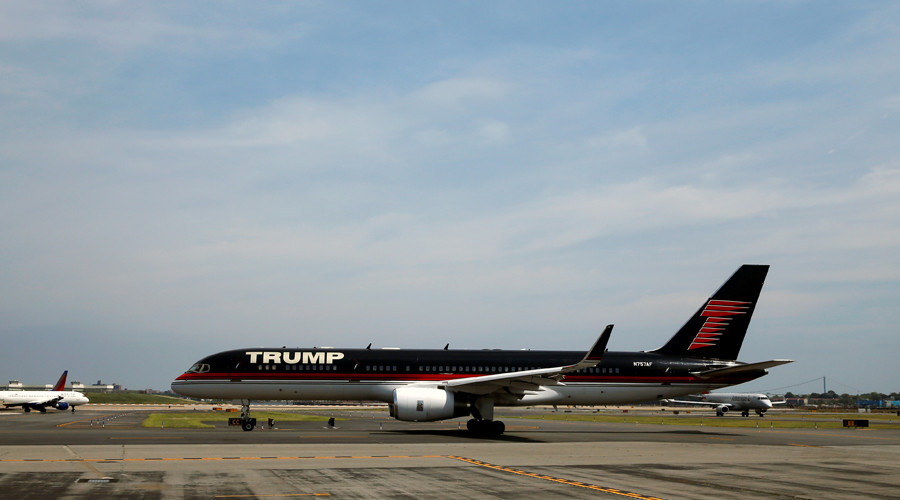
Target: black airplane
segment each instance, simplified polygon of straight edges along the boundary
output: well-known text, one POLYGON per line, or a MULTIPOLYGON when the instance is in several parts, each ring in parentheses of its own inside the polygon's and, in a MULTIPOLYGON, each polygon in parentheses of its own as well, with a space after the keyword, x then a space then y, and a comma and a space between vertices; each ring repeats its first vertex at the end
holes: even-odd
POLYGON ((664 346, 651 351, 617 352, 605 349, 613 327, 608 325, 589 351, 402 349, 337 349, 332 347, 296 348, 249 348, 221 352, 201 359, 172 383, 172 391, 189 397, 242 400, 240 423, 247 432, 256 426, 250 415, 250 400, 337 400, 380 401, 388 403, 391 417, 404 421, 436 421, 472 415, 466 426, 472 432, 500 435, 506 428, 501 421, 493 420, 495 406, 628 404, 676 397, 744 383, 767 374, 767 369, 793 361, 780 359, 747 364, 736 360, 768 270, 768 265, 742 265, 664 346))

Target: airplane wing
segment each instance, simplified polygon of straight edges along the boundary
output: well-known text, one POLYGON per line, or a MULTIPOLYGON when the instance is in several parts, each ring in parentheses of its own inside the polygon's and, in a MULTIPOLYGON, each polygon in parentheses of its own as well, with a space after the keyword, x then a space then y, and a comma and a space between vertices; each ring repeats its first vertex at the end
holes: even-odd
POLYGON ((708 378, 726 375, 730 375, 744 372, 761 370, 793 362, 793 360, 783 359, 776 359, 768 361, 748 364, 742 364, 723 368, 719 368, 697 372, 690 372, 695 376, 699 378, 708 378))
POLYGON ((40 399, 35 399, 28 401, 23 401, 14 403, 10 403, 4 402, 2 404, 7 407, 32 406, 53 406, 64 398, 60 395, 52 398, 40 399))
POLYGON ((598 339, 581 361, 572 365, 495 374, 461 379, 450 380, 438 383, 437 387, 441 387, 454 392, 462 392, 478 395, 484 395, 501 391, 521 397, 528 391, 539 390, 542 386, 565 385, 562 381, 566 374, 595 366, 600 362, 610 337, 613 326, 608 324, 598 339))
POLYGON ((661 400, 666 403, 673 403, 694 405, 715 406, 715 407, 724 406, 731 408, 734 406, 732 403, 720 403, 705 401, 691 401, 668 399, 661 400))
POLYGON ((54 405, 64 398, 62 395, 58 395, 58 396, 50 398, 42 399, 35 399, 27 403, 31 405, 42 406, 50 406, 54 405))
POLYGON ((52 398, 32 401, 31 404, 40 405, 54 405, 64 398, 61 394, 59 396, 52 398))

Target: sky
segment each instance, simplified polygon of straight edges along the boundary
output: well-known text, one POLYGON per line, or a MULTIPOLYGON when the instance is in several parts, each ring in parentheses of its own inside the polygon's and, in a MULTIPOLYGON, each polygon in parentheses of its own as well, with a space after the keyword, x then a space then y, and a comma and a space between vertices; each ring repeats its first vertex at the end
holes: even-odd
POLYGON ((117 383, 131 389, 164 389, 197 359, 222 350, 261 346, 424 347, 588 350, 606 324, 615 324, 609 350, 650 350, 661 346, 741 264, 770 264, 770 271, 739 359, 748 363, 783 357, 796 360, 736 390, 781 392, 897 392, 900 314, 900 6, 895 2, 809 1, 644 2, 433 1, 337 2, 0 2, 0 379, 52 384, 66 368, 71 381, 117 383))

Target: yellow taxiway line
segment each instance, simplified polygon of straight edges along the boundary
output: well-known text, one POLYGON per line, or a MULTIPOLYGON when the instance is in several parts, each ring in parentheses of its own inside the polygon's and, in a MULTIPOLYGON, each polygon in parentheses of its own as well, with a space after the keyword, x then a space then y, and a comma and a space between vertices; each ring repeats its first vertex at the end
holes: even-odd
MULTIPOLYGON (((206 461, 254 460, 324 460, 365 459, 412 459, 437 458, 452 459, 495 470, 578 487, 643 500, 661 500, 660 498, 563 478, 555 477, 497 465, 470 458, 450 455, 396 455, 374 456, 350 455, 346 456, 277 456, 243 457, 238 456, 224 457, 159 457, 137 458, 76 458, 54 459, 0 459, 0 463, 42 463, 63 462, 78 463, 117 462, 206 461)), ((326 493, 313 493, 311 494, 273 495, 271 496, 330 496, 326 493)), ((238 498, 243 496, 220 496, 216 498, 238 498)), ((249 495, 255 497, 260 495, 249 495)))

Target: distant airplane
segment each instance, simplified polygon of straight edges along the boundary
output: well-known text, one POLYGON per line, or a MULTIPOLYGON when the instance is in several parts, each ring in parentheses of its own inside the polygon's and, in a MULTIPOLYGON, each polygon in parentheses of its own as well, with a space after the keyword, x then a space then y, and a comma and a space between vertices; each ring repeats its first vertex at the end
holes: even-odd
POLYGON ((60 378, 52 390, 48 391, 0 391, 0 403, 6 407, 22 407, 26 413, 35 410, 45 413, 48 407, 64 411, 71 408, 71 412, 75 412, 75 406, 88 403, 89 399, 80 392, 74 391, 65 391, 65 384, 68 373, 66 369, 62 374, 60 378))
POLYGON ((712 406, 715 407, 716 415, 722 417, 726 412, 733 411, 740 411, 743 417, 748 417, 751 410, 756 412, 762 418, 766 411, 778 404, 785 404, 787 401, 778 401, 772 402, 766 394, 758 393, 709 393, 707 394, 701 394, 701 401, 691 401, 667 399, 662 401, 669 403, 673 403, 712 406))
POLYGON ((745 265, 738 269, 663 347, 651 351, 629 352, 607 352, 606 347, 613 327, 609 324, 589 351, 348 349, 322 348, 299 349, 254 347, 217 353, 199 360, 171 384, 173 391, 189 397, 242 400, 240 423, 247 432, 256 426, 250 415, 250 400, 333 400, 382 401, 388 403, 391 417, 404 421, 436 421, 472 415, 466 427, 476 433, 501 434, 505 429, 504 423, 494 420, 494 406, 555 405, 595 405, 635 403, 685 395, 743 383, 765 375, 768 368, 792 362, 780 359, 748 364, 736 360, 768 270, 767 265, 745 265))

